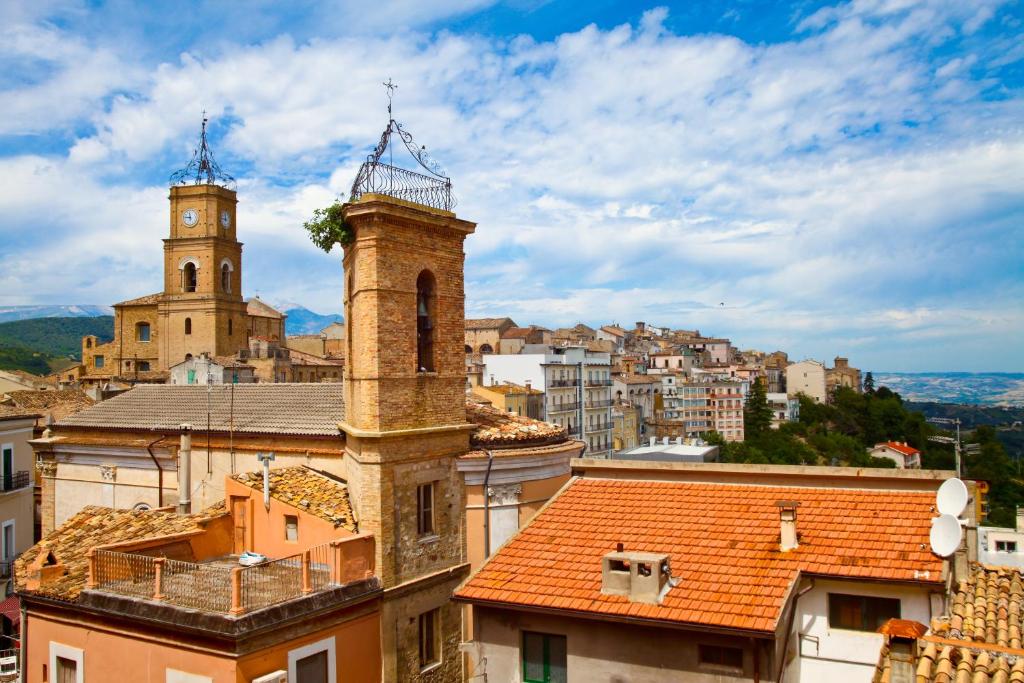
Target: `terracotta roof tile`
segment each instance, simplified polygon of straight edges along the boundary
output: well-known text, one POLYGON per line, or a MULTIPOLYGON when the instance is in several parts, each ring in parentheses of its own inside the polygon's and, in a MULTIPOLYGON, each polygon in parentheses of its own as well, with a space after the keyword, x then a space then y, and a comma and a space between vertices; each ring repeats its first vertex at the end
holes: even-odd
POLYGON ((65 390, 23 390, 7 392, 5 402, 17 408, 41 414, 49 414, 57 421, 91 406, 96 402, 79 389, 67 389, 65 390))
POLYGON ((86 506, 17 559, 14 566, 17 589, 25 593, 29 565, 43 552, 52 552, 58 562, 64 566, 65 574, 44 584, 32 593, 70 601, 76 600, 85 584, 88 565, 87 552, 93 547, 106 544, 153 538, 201 529, 210 520, 228 514, 221 502, 198 514, 186 515, 163 511, 118 510, 94 506, 86 506))
POLYGON ((884 446, 901 453, 905 455, 912 455, 919 454, 920 451, 904 443, 889 441, 876 445, 876 449, 884 446))
POLYGON ((465 600, 573 609, 575 596, 588 600, 583 611, 613 615, 640 614, 640 608, 623 597, 601 594, 601 558, 622 541, 629 551, 668 553, 678 584, 669 591, 660 605, 645 608, 645 616, 654 619, 765 632, 773 631, 787 595, 801 571, 841 577, 857 576, 941 584, 942 560, 927 550, 934 494, 920 492, 592 479, 575 480, 455 593, 465 600), (779 515, 776 500, 800 500, 799 517, 800 547, 787 553, 779 552, 779 515), (894 502, 904 508, 899 516, 892 513, 894 502))
POLYGON ((522 416, 515 415, 493 408, 476 403, 466 402, 467 420, 478 426, 471 434, 471 443, 478 447, 490 447, 536 445, 565 441, 568 436, 564 427, 522 416))
POLYGON ((246 302, 247 309, 246 313, 250 316, 276 318, 285 318, 284 314, 267 304, 257 297, 254 297, 246 302))
POLYGON ((312 435, 339 435, 338 423, 344 419, 343 385, 339 383, 259 383, 230 385, 139 385, 124 393, 97 404, 58 422, 57 427, 85 427, 119 429, 177 429, 182 423, 191 423, 196 430, 205 430, 207 422, 207 406, 208 388, 212 408, 211 427, 213 431, 227 431, 232 426, 237 433, 270 433, 312 435), (233 386, 233 414, 231 396, 233 386))
MULTIPOLYGON (((344 482, 335 480, 304 466, 270 469, 269 478, 271 497, 334 524, 336 528, 341 527, 353 532, 357 529, 347 486, 344 482)), ((263 492, 263 471, 236 474, 233 479, 257 491, 263 492)))
POLYGON ((509 317, 493 318, 469 319, 465 319, 465 330, 481 330, 497 328, 509 322, 514 328, 515 324, 509 317))
POLYGON ((164 297, 162 292, 155 293, 132 299, 127 300, 114 304, 115 307, 124 306, 149 305, 155 305, 164 297))

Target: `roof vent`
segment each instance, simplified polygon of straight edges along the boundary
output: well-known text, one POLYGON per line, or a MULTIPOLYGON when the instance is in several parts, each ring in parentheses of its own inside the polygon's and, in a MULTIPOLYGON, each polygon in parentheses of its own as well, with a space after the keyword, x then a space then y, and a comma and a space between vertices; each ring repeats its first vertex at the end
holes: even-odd
POLYGON ((620 543, 617 551, 606 554, 602 559, 602 593, 606 595, 619 595, 627 597, 630 601, 649 604, 660 604, 665 594, 675 583, 671 577, 668 554, 637 552, 624 552, 620 543))
POLYGON ((797 508, 801 504, 797 501, 780 500, 774 504, 779 508, 780 520, 780 552, 787 552, 798 548, 797 517, 797 508))

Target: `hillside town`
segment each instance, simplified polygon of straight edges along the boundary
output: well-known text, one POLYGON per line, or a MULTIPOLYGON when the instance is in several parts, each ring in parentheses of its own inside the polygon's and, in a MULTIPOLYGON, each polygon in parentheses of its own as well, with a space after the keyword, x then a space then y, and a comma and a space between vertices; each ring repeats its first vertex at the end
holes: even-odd
POLYGON ((822 429, 851 402, 897 403, 846 358, 792 360, 784 350, 744 350, 729 339, 643 322, 549 329, 502 318, 465 318, 464 243, 488 228, 452 211, 449 179, 420 171, 398 191, 391 181, 401 170, 381 154, 401 128, 392 119, 341 207, 344 320, 312 336, 286 336, 283 314, 255 296, 245 301, 237 192, 213 160, 204 120, 195 156, 169 189, 170 223, 164 241, 163 291, 116 303, 113 340, 84 337, 80 365, 47 378, 3 373, 2 618, 0 680, 300 683, 395 681, 517 681, 536 683, 608 681, 1004 681, 1023 680, 1024 527, 985 526, 987 482, 924 466, 922 441, 885 426, 833 455, 822 429), (784 436, 792 458, 777 461, 743 458, 784 436))

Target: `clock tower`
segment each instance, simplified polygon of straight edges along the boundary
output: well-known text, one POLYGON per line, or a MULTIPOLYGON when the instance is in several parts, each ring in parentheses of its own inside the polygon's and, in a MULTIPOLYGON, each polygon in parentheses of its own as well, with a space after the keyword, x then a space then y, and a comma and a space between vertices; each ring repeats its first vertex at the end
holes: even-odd
POLYGON ((222 172, 214 160, 206 139, 206 121, 204 117, 199 147, 188 166, 171 177, 169 237, 164 240, 164 287, 158 308, 160 330, 161 358, 168 367, 189 357, 207 353, 215 356, 234 355, 237 351, 248 347, 246 305, 242 298, 241 266, 242 244, 236 239, 236 195, 233 178, 222 172))

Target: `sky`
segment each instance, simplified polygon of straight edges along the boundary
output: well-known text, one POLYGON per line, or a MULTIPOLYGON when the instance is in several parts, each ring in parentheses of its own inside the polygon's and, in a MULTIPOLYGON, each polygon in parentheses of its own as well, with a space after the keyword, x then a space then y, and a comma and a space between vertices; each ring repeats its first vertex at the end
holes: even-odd
POLYGON ((792 359, 849 356, 852 365, 874 371, 1022 371, 1024 360, 1024 0, 854 0, 840 3, 743 1, 662 3, 554 0, 378 0, 374 2, 15 2, 0 3, 0 304, 109 304, 161 289, 162 243, 168 232, 168 176, 190 161, 204 109, 217 162, 237 179, 244 294, 326 313, 342 310, 341 253, 317 251, 301 226, 314 210, 346 197, 356 171, 388 122, 383 80, 394 79, 394 115, 451 175, 459 216, 479 224, 466 244, 466 316, 511 317, 520 325, 630 324, 640 320, 730 337, 738 348, 785 349, 792 359))

